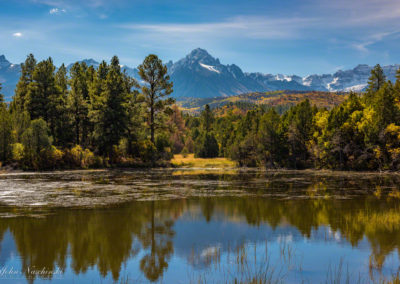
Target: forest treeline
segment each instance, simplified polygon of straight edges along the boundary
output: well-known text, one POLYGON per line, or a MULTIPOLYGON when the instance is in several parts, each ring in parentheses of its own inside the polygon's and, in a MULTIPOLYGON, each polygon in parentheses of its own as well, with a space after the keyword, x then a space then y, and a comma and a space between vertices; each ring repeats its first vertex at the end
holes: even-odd
MULTIPOLYGON (((381 67, 377 64, 372 71, 368 83, 367 89, 363 94, 350 93, 344 102, 329 110, 325 108, 318 108, 306 100, 292 107, 280 116, 274 108, 267 109, 262 107, 249 111, 243 115, 236 115, 232 112, 222 117, 212 117, 212 113, 207 107, 203 112, 202 117, 210 116, 207 120, 212 121, 208 137, 204 142, 216 140, 219 148, 214 149, 222 156, 228 157, 238 162, 240 166, 264 166, 268 168, 289 168, 293 169, 318 168, 349 170, 400 170, 400 69, 397 73, 396 82, 387 81, 381 67)), ((199 124, 195 118, 189 118, 192 137, 195 141, 198 133, 195 126, 199 124)), ((198 151, 197 155, 204 155, 203 151, 198 151)))
POLYGON ((21 75, 12 101, 7 107, 1 95, 0 120, 0 160, 4 165, 9 164, 26 169, 39 169, 105 167, 119 164, 133 166, 147 165, 154 166, 172 158, 172 153, 168 147, 169 139, 167 126, 166 122, 172 111, 173 99, 168 97, 171 93, 173 84, 170 82, 166 67, 156 55, 148 55, 138 69, 142 85, 122 71, 118 57, 114 56, 108 65, 104 60, 97 69, 82 62, 75 63, 69 70, 63 65, 57 69, 50 58, 38 63, 31 53, 22 65, 21 75))
POLYGON ((39 62, 30 54, 22 65, 21 76, 11 103, 6 104, 0 94, 0 164, 25 169, 47 169, 122 166, 166 166, 175 153, 194 153, 198 157, 226 157, 238 162, 239 166, 257 166, 271 168, 321 168, 351 170, 400 170, 400 69, 395 83, 387 81, 381 67, 377 64, 371 72, 367 90, 363 94, 350 93, 345 101, 330 110, 316 107, 308 100, 291 107, 282 114, 275 108, 262 106, 248 110, 240 109, 240 105, 236 105, 222 114, 206 105, 199 116, 181 112, 170 96, 173 90, 173 84, 170 80, 167 68, 156 55, 149 55, 138 68, 141 84, 121 70, 118 58, 114 56, 108 65, 104 60, 97 69, 82 62, 75 63, 69 70, 63 65, 59 68, 55 67, 51 58, 39 62))

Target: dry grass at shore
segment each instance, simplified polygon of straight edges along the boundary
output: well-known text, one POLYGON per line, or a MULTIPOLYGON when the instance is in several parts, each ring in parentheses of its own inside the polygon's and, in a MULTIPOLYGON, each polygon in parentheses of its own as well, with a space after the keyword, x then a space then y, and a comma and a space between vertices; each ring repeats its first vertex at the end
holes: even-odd
POLYGON ((174 155, 174 157, 171 161, 172 165, 176 167, 181 167, 204 168, 231 168, 236 167, 236 163, 235 162, 225 158, 196 158, 195 159, 194 154, 189 154, 185 156, 180 154, 176 155, 174 155))

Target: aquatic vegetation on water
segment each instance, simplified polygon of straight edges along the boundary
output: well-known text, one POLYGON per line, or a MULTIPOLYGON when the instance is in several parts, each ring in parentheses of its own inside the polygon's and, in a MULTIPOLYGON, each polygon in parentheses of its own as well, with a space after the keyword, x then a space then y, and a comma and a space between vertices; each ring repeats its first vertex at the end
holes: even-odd
POLYGON ((17 173, 0 175, 0 204, 4 206, 23 207, 89 207, 110 206, 135 200, 159 200, 207 196, 254 196, 283 199, 350 199, 355 197, 368 195, 377 199, 381 198, 396 199, 399 191, 400 175, 394 174, 350 173, 321 171, 266 171, 254 169, 211 168, 207 169, 184 169, 175 169, 132 170, 128 171, 120 170, 77 171, 38 173, 17 173))

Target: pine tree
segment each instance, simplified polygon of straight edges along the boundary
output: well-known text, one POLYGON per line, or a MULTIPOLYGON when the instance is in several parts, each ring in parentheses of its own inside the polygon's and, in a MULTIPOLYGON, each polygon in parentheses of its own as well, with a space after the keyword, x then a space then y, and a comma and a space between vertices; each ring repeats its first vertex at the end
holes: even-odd
MULTIPOLYGON (((143 104, 144 99, 143 95, 136 90, 135 90, 128 93, 127 100, 126 109, 128 117, 127 130, 127 154, 130 156, 139 156, 138 142, 145 137, 145 131, 144 122, 145 124, 143 104)), ((133 87, 138 87, 137 81, 132 78, 126 78, 127 90, 132 90, 133 87)))
POLYGON ((366 98, 368 102, 372 95, 376 92, 383 86, 386 81, 386 77, 384 74, 383 70, 379 64, 377 64, 371 71, 371 75, 369 78, 368 83, 367 94, 366 98))
MULTIPOLYGON (((11 150, 12 136, 11 138, 12 128, 11 117, 6 105, 4 102, 4 96, 0 93, 0 161, 5 162, 10 158, 11 154, 11 150)), ((2 87, 0 82, 0 84, 0 92, 1 92, 2 87)))
POLYGON ((212 128, 212 124, 214 123, 214 117, 209 105, 207 104, 206 104, 204 109, 201 114, 202 124, 202 126, 205 132, 208 133, 210 132, 212 128))
POLYGON ((37 63, 35 58, 34 58, 33 54, 29 54, 26 59, 24 63, 21 64, 21 75, 16 87, 15 94, 13 101, 11 105, 11 109, 17 111, 23 111, 25 108, 25 102, 28 91, 28 87, 29 85, 33 80, 33 72, 37 63))
POLYGON ((51 101, 50 116, 53 118, 54 124, 52 124, 53 129, 52 133, 54 140, 54 144, 64 146, 64 147, 72 143, 73 137, 72 129, 71 124, 69 112, 67 105, 68 99, 68 81, 67 70, 64 64, 62 64, 55 74, 55 79, 56 91, 51 101))
POLYGON ((89 127, 89 119, 88 115, 89 103, 89 89, 87 77, 87 67, 86 63, 82 63, 76 62, 72 67, 70 71, 70 78, 69 83, 70 87, 70 91, 67 102, 69 111, 71 117, 71 121, 74 135, 74 144, 79 145, 86 147, 88 143, 89 127))
POLYGON ((0 82, 0 107, 5 103, 4 96, 1 92, 2 88, 2 84, 0 82))
POLYGON ((400 68, 399 68, 396 73, 396 80, 394 89, 395 91, 395 96, 398 102, 399 100, 400 102, 400 68))
POLYGON ((171 98, 163 99, 172 93, 173 82, 169 82, 170 78, 167 74, 167 68, 157 56, 153 54, 149 54, 145 59, 142 64, 138 66, 140 78, 146 83, 142 88, 142 92, 145 97, 145 102, 148 109, 148 122, 150 130, 151 143, 155 144, 155 130, 161 126, 159 121, 163 113, 170 110, 169 106, 174 103, 174 99, 171 98))
POLYGON ((129 91, 124 81, 124 77, 121 71, 118 57, 114 56, 111 61, 106 79, 104 82, 103 91, 97 103, 99 111, 92 121, 95 126, 94 137, 100 154, 111 156, 114 145, 117 145, 126 132, 128 125, 128 114, 126 109, 129 91))
POLYGON ((284 158, 283 153, 284 152, 283 141, 280 131, 280 117, 278 113, 273 109, 271 109, 261 117, 259 132, 261 148, 263 153, 261 158, 268 167, 275 167, 275 164, 279 163, 284 158))
POLYGON ((55 117, 51 116, 50 110, 53 102, 57 92, 54 73, 56 69, 51 58, 47 58, 49 59, 39 62, 35 67, 32 76, 32 82, 29 83, 28 87, 28 91, 25 100, 25 108, 28 112, 32 120, 40 118, 43 118, 49 125, 53 125, 55 117))

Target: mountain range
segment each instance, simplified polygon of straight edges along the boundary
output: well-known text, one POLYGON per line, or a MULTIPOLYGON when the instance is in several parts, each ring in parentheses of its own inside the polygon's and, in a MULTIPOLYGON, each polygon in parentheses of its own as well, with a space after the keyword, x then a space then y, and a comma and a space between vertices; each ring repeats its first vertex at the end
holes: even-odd
MULTIPOLYGON (((197 48, 185 57, 176 62, 168 61, 167 65, 171 79, 174 83, 174 89, 173 96, 178 99, 189 98, 202 98, 225 97, 246 93, 282 90, 305 91, 327 91, 332 92, 341 91, 361 91, 365 89, 372 67, 364 64, 361 64, 350 70, 340 70, 332 74, 316 74, 303 77, 295 75, 252 73, 243 72, 240 67, 234 64, 223 65, 218 59, 211 56, 205 49, 197 48)), ((1 54, 0 59, 0 81, 3 85, 2 92, 8 101, 12 96, 20 75, 21 68, 21 64, 13 64, 7 60, 5 56, 1 54)), ((399 64, 383 66, 384 73, 389 80, 395 81, 396 71, 400 68, 399 64)), ((122 69, 130 75, 140 81, 137 69, 122 65, 122 69)), ((92 59, 85 59, 86 64, 96 67, 100 64, 92 59)), ((66 68, 71 68, 71 64, 66 68)))

